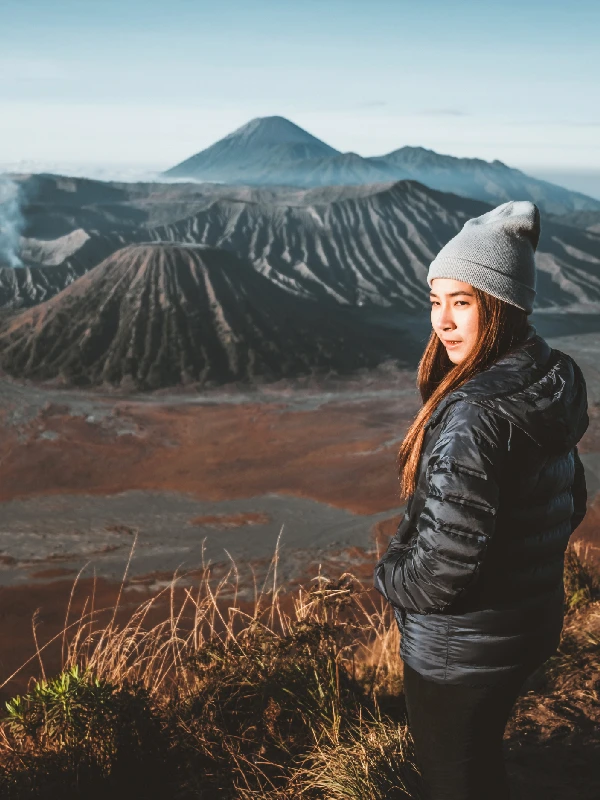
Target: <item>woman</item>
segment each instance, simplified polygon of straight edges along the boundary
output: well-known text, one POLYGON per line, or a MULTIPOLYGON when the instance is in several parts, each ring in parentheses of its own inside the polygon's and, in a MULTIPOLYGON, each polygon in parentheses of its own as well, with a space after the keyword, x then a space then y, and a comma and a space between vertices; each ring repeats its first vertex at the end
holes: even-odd
POLYGON ((585 476, 576 446, 588 426, 586 388, 580 369, 568 355, 551 348, 528 323, 535 294, 534 254, 540 234, 539 210, 532 202, 508 202, 466 223, 429 266, 432 333, 418 369, 418 386, 424 401, 399 450, 401 494, 408 499, 405 516, 375 572, 375 585, 393 607, 400 629, 407 714, 418 764, 431 800, 503 800, 510 797, 501 746, 509 713, 528 675, 557 650, 563 623, 564 553, 571 533, 586 514, 585 476))

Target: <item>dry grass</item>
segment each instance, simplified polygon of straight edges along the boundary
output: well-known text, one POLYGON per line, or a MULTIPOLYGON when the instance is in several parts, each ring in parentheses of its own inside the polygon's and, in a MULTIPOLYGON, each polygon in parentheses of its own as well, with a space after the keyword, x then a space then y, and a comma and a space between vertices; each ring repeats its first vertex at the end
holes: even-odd
MULTIPOLYGON (((210 565, 203 565, 197 585, 191 588, 183 575, 175 575, 167 589, 140 605, 123 623, 118 602, 112 612, 96 608, 93 594, 79 619, 71 620, 68 608, 62 638, 63 672, 48 680, 44 667, 45 642, 35 652, 41 680, 32 680, 28 693, 9 702, 6 717, 0 725, 0 793, 3 798, 163 798, 327 798, 331 800, 371 800, 419 797, 418 779, 402 704, 402 674, 397 627, 389 608, 348 573, 335 580, 318 574, 310 587, 287 597, 277 581, 278 549, 265 580, 255 591, 250 610, 238 601, 236 565, 220 579, 214 581, 210 565), (150 622, 166 603, 169 609, 158 624, 150 622)), ((540 697, 568 689, 570 676, 598 663, 598 640, 568 651, 568 624, 565 649, 540 678, 540 697)), ((570 615, 582 614, 595 604, 597 586, 574 553, 567 558, 570 615)), ((120 591, 127 586, 128 564, 120 591)))
MULTIPOLYGON (((62 635, 63 673, 48 681, 44 665, 44 651, 52 642, 38 645, 36 656, 42 681, 32 681, 30 692, 10 702, 1 733, 0 752, 3 768, 2 797, 50 797, 59 790, 62 797, 109 796, 143 778, 145 797, 164 795, 187 797, 329 797, 315 776, 325 771, 326 753, 342 755, 373 740, 374 729, 389 730, 389 742, 381 753, 401 755, 403 772, 412 770, 406 728, 382 718, 379 701, 402 692, 402 666, 398 651, 398 631, 388 608, 348 573, 334 581, 318 574, 310 587, 285 598, 277 580, 278 548, 263 585, 256 585, 250 611, 238 602, 236 566, 216 582, 209 565, 203 566, 196 587, 188 587, 185 575, 175 575, 169 586, 136 609, 123 624, 118 602, 106 622, 106 609, 96 609, 93 594, 79 619, 71 620, 68 608, 62 635), (149 622, 166 602, 169 611, 157 625, 149 622), (131 763, 130 775, 124 776, 126 761, 131 763)), ((362 753, 362 763, 383 757, 369 745, 362 753)), ((119 597, 127 585, 128 563, 119 597)), ((356 762, 350 757, 346 761, 356 772, 356 762)), ((367 768, 362 783, 370 780, 367 768)))

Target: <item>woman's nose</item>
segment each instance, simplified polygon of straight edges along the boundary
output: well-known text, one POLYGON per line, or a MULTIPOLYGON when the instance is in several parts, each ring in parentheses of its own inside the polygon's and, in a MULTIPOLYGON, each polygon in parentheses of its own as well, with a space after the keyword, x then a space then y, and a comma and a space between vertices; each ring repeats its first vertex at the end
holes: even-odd
POLYGON ((445 330, 452 329, 456 327, 454 322, 449 308, 443 306, 440 313, 439 322, 439 327, 445 330))

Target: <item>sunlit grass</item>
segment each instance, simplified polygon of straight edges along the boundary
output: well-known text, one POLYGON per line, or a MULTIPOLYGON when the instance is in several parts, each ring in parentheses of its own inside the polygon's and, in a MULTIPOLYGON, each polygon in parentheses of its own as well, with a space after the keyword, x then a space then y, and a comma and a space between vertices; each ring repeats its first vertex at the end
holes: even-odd
MULTIPOLYGON (((397 625, 383 599, 348 573, 334 580, 319 573, 308 587, 286 595, 277 581, 278 548, 262 586, 255 585, 253 603, 240 603, 236 564, 222 577, 214 580, 210 564, 202 567, 196 585, 177 573, 168 587, 126 615, 121 601, 127 585, 128 564, 114 609, 96 609, 93 593, 76 619, 72 619, 70 602, 63 631, 56 637, 62 644, 62 671, 56 676, 47 677, 43 657, 51 643, 37 643, 37 651, 23 669, 41 673, 25 693, 9 701, 0 729, 0 797, 5 798, 153 797, 172 798, 328 798, 332 800, 419 798, 418 779, 402 702, 402 668, 397 625)), ((573 669, 600 659, 598 644, 593 638, 551 658, 540 681, 549 692, 573 669)), ((566 561, 567 608, 577 613, 595 604, 598 585, 572 551, 566 561)))

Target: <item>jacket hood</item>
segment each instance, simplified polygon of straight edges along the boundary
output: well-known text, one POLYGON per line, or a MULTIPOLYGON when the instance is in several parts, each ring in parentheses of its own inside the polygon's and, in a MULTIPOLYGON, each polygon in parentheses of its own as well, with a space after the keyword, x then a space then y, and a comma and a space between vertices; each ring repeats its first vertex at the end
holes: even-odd
POLYGON ((430 417, 428 426, 436 423, 446 408, 455 401, 462 400, 484 407, 503 417, 520 429, 538 444, 553 453, 565 452, 577 444, 588 427, 586 383, 580 369, 570 356, 549 346, 545 340, 537 334, 536 329, 530 324, 526 340, 516 349, 473 377, 461 387, 444 398, 430 417))

